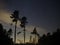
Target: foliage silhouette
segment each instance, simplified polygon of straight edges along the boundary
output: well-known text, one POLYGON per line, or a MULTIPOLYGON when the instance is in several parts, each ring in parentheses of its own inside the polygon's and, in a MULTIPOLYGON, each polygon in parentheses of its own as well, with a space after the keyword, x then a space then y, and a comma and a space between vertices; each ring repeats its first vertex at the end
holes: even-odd
POLYGON ((36 45, 36 35, 37 35, 39 39, 39 35, 36 29, 36 27, 34 27, 33 32, 30 33, 35 35, 34 41, 33 41, 36 45))
POLYGON ((26 16, 22 17, 21 21, 20 19, 21 23, 20 26, 25 29, 23 30, 24 32, 24 44, 25 42, 25 38, 26 32, 25 27, 27 26, 25 26, 27 22, 27 18, 25 17, 26 16))
POLYGON ((23 17, 22 17, 20 26, 23 28, 24 28, 27 22, 27 18, 25 16, 23 17))
POLYGON ((4 27, 2 26, 4 25, 0 24, 0 45, 13 45, 13 41, 12 40, 8 35, 6 30, 2 28, 4 27))
POLYGON ((12 36, 12 29, 10 28, 7 33, 8 33, 9 37, 12 36))
POLYGON ((17 22, 19 19, 19 11, 17 10, 16 9, 13 13, 13 15, 12 13, 10 17, 14 20, 11 21, 15 22, 15 26, 14 37, 14 43, 16 43, 16 32, 17 22))
POLYGON ((58 30, 51 35, 52 34, 48 33, 47 34, 46 36, 45 34, 41 37, 40 38, 38 41, 38 44, 41 45, 60 45, 60 29, 56 29, 58 30))

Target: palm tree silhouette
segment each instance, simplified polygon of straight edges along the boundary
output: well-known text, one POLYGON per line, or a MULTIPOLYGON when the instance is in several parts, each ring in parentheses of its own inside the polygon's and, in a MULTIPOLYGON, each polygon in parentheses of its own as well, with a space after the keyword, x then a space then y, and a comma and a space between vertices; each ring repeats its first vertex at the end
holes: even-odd
POLYGON ((26 34, 25 26, 27 22, 27 18, 25 17, 26 16, 22 17, 20 26, 25 29, 23 30, 24 32, 24 45, 25 43, 25 34, 26 36, 25 32, 26 34))
POLYGON ((17 22, 19 19, 19 11, 17 10, 16 9, 13 13, 13 15, 12 13, 10 17, 14 20, 11 21, 15 22, 15 26, 14 37, 14 43, 16 43, 16 32, 17 22))

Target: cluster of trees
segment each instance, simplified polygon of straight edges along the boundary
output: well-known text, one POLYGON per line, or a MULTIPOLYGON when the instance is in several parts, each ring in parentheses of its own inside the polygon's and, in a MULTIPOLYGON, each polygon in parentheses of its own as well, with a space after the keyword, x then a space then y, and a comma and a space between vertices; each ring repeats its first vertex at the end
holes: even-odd
MULTIPOLYGON (((20 18, 19 13, 19 12, 20 11, 16 10, 12 13, 14 14, 11 14, 10 18, 12 18, 12 22, 15 22, 15 26, 14 37, 14 43, 16 43, 16 30, 18 21, 20 21, 21 25, 20 23, 20 27, 24 28, 23 32, 24 30, 24 44, 25 42, 25 35, 26 31, 25 28, 27 26, 25 26, 27 22, 28 24, 27 19, 24 15, 22 18, 20 18)), ((18 32, 19 35, 21 32, 18 32)))
MULTIPOLYGON (((24 27, 24 44, 25 42, 25 24, 28 22, 26 20, 28 19, 24 16, 21 18, 19 18, 19 12, 20 11, 16 10, 12 13, 14 14, 11 14, 10 18, 12 18, 12 22, 15 22, 15 26, 14 35, 14 45, 16 42, 16 33, 17 23, 19 20, 21 24, 20 25, 23 29, 24 27)), ((13 43, 11 38, 10 37, 12 33, 12 29, 9 29, 7 32, 4 28, 3 30, 3 26, 4 25, 0 24, 0 41, 1 43, 0 44, 4 45, 2 44, 6 45, 4 44, 8 45, 6 44, 10 45, 12 45, 12 43, 13 43), (9 43, 10 43, 11 44, 9 44, 9 43)), ((20 32, 19 31, 19 33, 20 33, 20 32)))
MULTIPOLYGON (((22 23, 20 25, 23 29, 24 27, 24 44, 25 42, 25 26, 27 22, 27 18, 24 16, 21 18, 19 18, 19 12, 20 11, 16 10, 12 13, 14 14, 11 14, 10 18, 12 18, 12 22, 15 22, 15 26, 14 37, 14 45, 16 42, 16 34, 17 22, 20 21, 22 23)), ((6 29, 3 29, 3 26, 4 25, 0 24, 0 41, 1 43, 0 44, 4 45, 2 44, 6 45, 4 44, 8 45, 12 45, 13 43, 12 39, 10 37, 12 33, 12 29, 9 29, 7 32, 6 29)), ((20 32, 19 31, 19 33, 20 33, 20 32)))
MULTIPOLYGON (((9 29, 7 32, 6 29, 4 29, 2 24, 0 24, 0 45, 15 45, 13 44, 17 45, 19 44, 17 44, 16 43, 16 34, 17 22, 20 21, 21 22, 20 26, 25 29, 23 30, 24 32, 24 44, 23 45, 25 44, 25 39, 26 32, 25 27, 25 26, 27 22, 28 24, 27 19, 26 17, 19 18, 19 11, 16 11, 16 9, 10 17, 11 19, 12 17, 12 21, 15 22, 15 26, 14 35, 14 44, 12 38, 10 38, 10 37, 12 33, 12 29, 9 29)), ((57 45, 58 43, 60 45, 59 41, 60 43, 60 29, 56 29, 58 30, 55 32, 54 31, 52 35, 49 33, 48 32, 46 36, 45 33, 41 38, 36 30, 36 26, 33 31, 33 32, 30 33, 35 35, 35 39, 36 39, 36 35, 39 37, 38 44, 28 43, 27 42, 26 45, 57 45)), ((17 32, 20 34, 22 32, 17 32)), ((21 45, 23 44, 20 44, 21 45)))
POLYGON ((11 29, 8 31, 5 30, 7 29, 4 29, 2 24, 0 24, 0 45, 13 45, 13 42, 11 37, 10 39, 11 29))
POLYGON ((40 38, 38 41, 38 44, 41 45, 60 45, 60 29, 56 29, 58 30, 55 32, 53 32, 52 36, 50 33, 46 33, 48 34, 46 36, 45 34, 41 37, 40 38))

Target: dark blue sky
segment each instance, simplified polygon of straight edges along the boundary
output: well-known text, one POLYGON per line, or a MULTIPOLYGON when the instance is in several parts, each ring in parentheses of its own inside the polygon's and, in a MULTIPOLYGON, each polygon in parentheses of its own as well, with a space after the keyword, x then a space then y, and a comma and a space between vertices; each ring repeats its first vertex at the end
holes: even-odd
POLYGON ((26 16, 28 18, 28 22, 33 24, 34 25, 39 25, 41 27, 45 28, 50 31, 51 30, 56 30, 56 28, 60 27, 60 4, 58 0, 9 0, 8 2, 8 6, 7 7, 11 10, 15 10, 16 9, 20 11, 20 15, 26 16))
POLYGON ((6 0, 7 7, 6 8, 10 10, 12 12, 15 10, 19 10, 20 12, 20 16, 26 16, 28 18, 28 22, 30 22, 27 24, 39 26, 47 30, 47 31, 51 31, 51 32, 56 30, 56 28, 60 28, 60 1, 56 0, 6 0))

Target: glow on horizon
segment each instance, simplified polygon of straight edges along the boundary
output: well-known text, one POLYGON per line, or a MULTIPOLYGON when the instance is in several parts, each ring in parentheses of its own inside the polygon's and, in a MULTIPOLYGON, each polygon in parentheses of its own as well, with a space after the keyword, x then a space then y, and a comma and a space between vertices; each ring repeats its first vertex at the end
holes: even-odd
MULTIPOLYGON (((7 25, 7 24, 12 23, 12 19, 10 18, 10 15, 11 13, 7 11, 4 10, 2 12, 0 12, 0 20, 1 20, 6 23, 6 24, 3 25, 7 25, 6 29, 8 27, 9 30, 9 25, 7 25)), ((33 31, 33 29, 35 26, 32 25, 28 25, 26 26, 26 29, 28 32, 27 33, 28 36, 26 36, 27 38, 26 38, 26 42, 29 42, 29 40, 30 38, 29 37, 30 35, 29 32, 32 32, 33 31)), ((38 33, 42 34, 42 33, 46 33, 46 31, 45 31, 46 30, 40 27, 37 27, 37 31, 38 33)), ((21 39, 23 43, 23 38, 22 38, 23 37, 23 34, 22 34, 22 37, 20 37, 20 35, 19 36, 17 36, 18 39, 21 39)), ((19 21, 17 25, 19 27, 20 22, 19 21)), ((17 43, 19 43, 19 41, 17 40, 17 43)), ((18 29, 18 32, 19 30, 21 31, 20 29, 18 29)), ((14 29, 13 29, 14 30, 14 29)))

